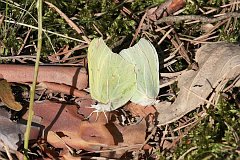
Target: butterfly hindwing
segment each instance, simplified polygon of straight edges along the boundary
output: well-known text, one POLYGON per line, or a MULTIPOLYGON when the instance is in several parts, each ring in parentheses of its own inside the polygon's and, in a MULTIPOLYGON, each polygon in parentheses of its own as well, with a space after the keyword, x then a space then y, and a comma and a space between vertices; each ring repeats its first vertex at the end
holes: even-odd
POLYGON ((145 106, 154 104, 156 100, 156 98, 159 92, 159 65, 158 56, 156 51, 153 45, 148 41, 142 38, 139 42, 132 47, 125 49, 120 52, 120 55, 126 60, 135 65, 135 70, 137 77, 137 89, 132 98, 131 99, 132 102, 145 106))

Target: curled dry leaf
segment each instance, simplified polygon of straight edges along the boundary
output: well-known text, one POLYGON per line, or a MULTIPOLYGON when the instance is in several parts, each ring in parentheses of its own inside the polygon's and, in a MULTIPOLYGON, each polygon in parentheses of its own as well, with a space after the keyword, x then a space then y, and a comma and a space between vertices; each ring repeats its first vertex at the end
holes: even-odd
POLYGON ((62 84, 55 83, 49 82, 42 82, 37 85, 37 89, 46 89, 48 90, 47 93, 52 92, 58 92, 66 94, 71 95, 78 97, 89 99, 91 98, 89 94, 86 92, 82 90, 78 90, 77 88, 62 84))
MULTIPOLYGON (((75 87, 80 90, 86 88, 88 84, 88 77, 87 72, 85 68, 72 67, 54 66, 39 66, 38 82, 50 82, 54 83, 63 84, 75 87)), ((14 82, 18 83, 25 82, 32 82, 34 75, 34 66, 24 65, 1 64, 0 64, 0 77, 2 77, 8 81, 9 82, 14 82)))
POLYGON ((218 43, 216 44, 207 44, 202 47, 197 51, 196 56, 196 60, 199 65, 199 70, 196 71, 190 70, 179 76, 178 87, 180 91, 175 101, 172 105, 165 105, 157 104, 156 107, 159 113, 158 120, 160 125, 170 123, 180 118, 187 113, 195 109, 201 105, 201 104, 208 103, 205 99, 211 94, 214 89, 219 88, 219 90, 215 90, 218 92, 225 86, 228 81, 235 78, 240 75, 240 46, 228 43, 218 43))
POLYGON ((20 103, 16 102, 12 92, 10 84, 4 79, 0 80, 0 98, 5 105, 9 108, 13 110, 18 111, 22 109, 22 105, 20 103))

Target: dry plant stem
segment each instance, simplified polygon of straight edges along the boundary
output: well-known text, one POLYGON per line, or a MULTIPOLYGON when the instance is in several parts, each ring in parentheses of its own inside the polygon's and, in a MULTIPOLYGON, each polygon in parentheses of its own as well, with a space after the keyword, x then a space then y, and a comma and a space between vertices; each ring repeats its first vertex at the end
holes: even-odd
POLYGON ((175 28, 171 28, 170 30, 166 32, 166 33, 160 40, 157 44, 160 45, 165 39, 173 30, 175 28))
POLYGON ((124 146, 118 147, 114 147, 111 149, 105 149, 93 151, 86 152, 81 154, 80 157, 81 157, 87 154, 94 153, 103 153, 117 151, 125 150, 138 149, 143 145, 141 144, 133 144, 135 145, 124 146))
POLYGON ((163 136, 162 134, 161 140, 159 146, 162 147, 164 143, 165 138, 168 132, 167 130, 168 128, 168 123, 165 127, 165 130, 163 132, 163 136))
POLYGON ((148 142, 151 138, 156 132, 158 127, 156 125, 152 130, 150 135, 149 135, 145 141, 141 146, 139 149, 139 151, 143 149, 143 148, 148 142))
MULTIPOLYGON (((179 39, 177 35, 176 37, 176 33, 173 29, 172 32, 175 33, 175 37, 177 41, 176 42, 170 34, 167 34, 168 39, 170 40, 174 47, 178 50, 179 47, 179 53, 186 61, 187 62, 190 64, 191 64, 191 61, 183 45, 182 44, 182 43, 179 39)), ((164 30, 160 30, 160 31, 164 36, 166 33, 166 31, 164 30)))
POLYGON ((171 32, 173 33, 176 40, 179 46, 180 46, 181 45, 181 47, 180 47, 179 52, 181 56, 185 59, 188 64, 191 64, 192 62, 192 61, 189 56, 183 44, 182 46, 181 44, 182 44, 181 40, 179 38, 178 33, 174 30, 171 32))
POLYGON ((24 42, 18 52, 17 55, 19 55, 24 47, 29 36, 32 29, 29 29, 26 36, 24 40, 24 42))
POLYGON ((184 160, 184 158, 186 155, 194 150, 195 150, 199 147, 194 146, 196 147, 192 147, 189 149, 183 154, 177 159, 179 160, 184 160))
POLYGON ((240 80, 240 75, 238 75, 234 81, 233 80, 232 84, 227 87, 222 91, 223 93, 228 91, 234 87, 236 83, 240 80))
POLYGON ((225 13, 224 15, 214 18, 210 18, 202 16, 196 15, 190 15, 176 16, 172 16, 164 17, 159 20, 156 21, 155 24, 159 24, 165 22, 179 22, 187 20, 198 20, 204 23, 212 23, 220 21, 231 17, 235 17, 239 18, 240 17, 240 13, 234 12, 230 13, 225 13))
POLYGON ((143 15, 141 20, 136 31, 132 40, 129 47, 131 47, 134 41, 136 40, 137 36, 139 33, 142 27, 142 26, 147 14, 147 10, 144 15, 143 15))
MULTIPOLYGON (((205 116, 201 116, 200 114, 200 117, 196 120, 198 121, 194 121, 196 122, 187 128, 186 127, 184 131, 181 135, 177 136, 179 137, 177 138, 170 144, 169 149, 176 145, 176 143, 180 140, 186 135, 187 135, 187 133, 199 123, 206 115, 205 116)), ((204 113, 199 113, 202 114, 204 113)), ((199 116, 199 114, 197 115, 199 116)))
POLYGON ((36 60, 35 65, 35 70, 34 79, 31 87, 30 98, 29 110, 28 117, 27 125, 26 130, 24 137, 24 148, 25 152, 24 156, 24 160, 26 160, 28 159, 27 154, 29 142, 30 133, 32 120, 34 113, 33 109, 34 99, 36 84, 37 83, 38 71, 39 66, 40 56, 42 45, 42 0, 38 0, 37 2, 38 18, 38 44, 36 60))
POLYGON ((51 132, 64 144, 71 154, 75 153, 74 152, 72 148, 68 145, 67 145, 65 141, 54 132, 53 131, 49 131, 51 132))
MULTIPOLYGON (((223 21, 216 23, 212 29, 207 33, 206 33, 199 37, 194 39, 194 40, 199 41, 199 40, 203 43, 207 37, 208 38, 211 34, 214 34, 212 33, 222 25, 224 24, 229 20, 223 20, 223 21)), ((195 45, 199 43, 195 42, 194 42, 195 45)))
MULTIPOLYGON (((6 153, 9 160, 13 160, 13 158, 12 157, 8 146, 4 144, 5 143, 1 140, 0 139, 0 143, 3 147, 6 153)), ((0 159, 2 158, 1 156, 0 159)))

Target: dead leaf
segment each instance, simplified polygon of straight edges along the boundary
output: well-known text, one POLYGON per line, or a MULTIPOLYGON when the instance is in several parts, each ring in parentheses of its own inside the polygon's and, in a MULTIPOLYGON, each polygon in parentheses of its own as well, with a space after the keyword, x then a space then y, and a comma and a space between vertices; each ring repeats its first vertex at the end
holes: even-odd
POLYGON ((214 27, 214 25, 210 23, 206 23, 208 24, 204 24, 201 26, 201 30, 206 33, 210 32, 214 27))
POLYGON ((0 98, 5 105, 9 108, 13 110, 18 111, 22 109, 22 105, 18 102, 16 102, 12 92, 10 84, 4 79, 0 80, 0 98))
POLYGON ((107 124, 106 126, 112 135, 114 139, 114 141, 117 146, 114 146, 114 148, 120 148, 115 151, 114 150, 111 152, 102 153, 101 156, 111 158, 120 158, 124 153, 134 151, 139 150, 141 146, 145 141, 146 136, 146 132, 147 128, 145 119, 143 119, 140 123, 133 125, 126 126, 122 126, 118 124, 112 123, 107 124), (122 147, 127 147, 124 149, 119 149, 122 147))
MULTIPOLYGON (((51 102, 49 101, 44 101, 40 103, 35 103, 34 107, 34 111, 35 115, 42 118, 41 125, 44 126, 44 137, 52 145, 57 148, 66 148, 65 144, 68 144, 67 145, 76 149, 95 150, 100 150, 103 146, 114 145, 114 142, 112 136, 109 132, 105 125, 102 121, 94 123, 90 123, 86 121, 83 121, 86 115, 82 115, 78 114, 78 105, 71 105, 51 102), (56 134, 66 143, 64 144, 56 135, 56 134)), ((27 119, 28 114, 24 114, 24 119, 27 119)), ((91 110, 91 108, 82 108, 83 110, 87 110, 87 109, 91 110)), ((80 108, 81 109, 81 105, 80 108)))
MULTIPOLYGON (((38 82, 49 82, 68 85, 76 88, 80 90, 86 88, 88 84, 88 77, 87 72, 85 68, 74 67, 52 66, 40 66, 39 69, 38 78, 38 82)), ((34 66, 24 65, 3 64, 0 64, 0 76, 1 76, 9 82, 14 82, 18 83, 25 82, 32 82, 34 75, 34 66)))
POLYGON ((62 84, 49 82, 42 82, 37 85, 37 89, 47 89, 48 91, 47 90, 48 94, 50 92, 58 92, 66 94, 71 95, 78 97, 90 99, 91 98, 89 94, 86 92, 82 90, 78 90, 77 88, 70 86, 62 84))
POLYGON ((156 110, 153 106, 147 106, 145 107, 134 103, 130 103, 126 105, 125 105, 124 109, 125 109, 131 112, 132 115, 135 116, 145 117, 150 114, 155 114, 156 110))
MULTIPOLYGON (((14 122, 9 119, 10 115, 9 114, 6 110, 0 109, 0 127, 1 125, 0 132, 0 140, 6 145, 7 145, 12 153, 16 151, 23 141, 23 137, 26 127, 25 125, 17 123, 14 122)), ((35 139, 39 136, 38 135, 39 128, 35 127, 33 127, 30 134, 30 139, 35 139)), ((2 147, 0 143, 0 150, 2 150, 2 147)))
POLYGON ((219 87, 217 88, 222 89, 229 80, 234 78, 240 74, 240 46, 228 43, 218 43, 216 44, 207 44, 202 47, 197 51, 196 56, 196 60, 199 65, 199 70, 197 71, 190 70, 179 76, 178 86, 180 90, 179 94, 175 101, 172 105, 165 105, 157 104, 156 107, 159 113, 158 120, 160 125, 170 123, 180 118, 187 113, 197 108, 202 104, 207 103, 205 99, 210 95, 214 88, 219 87))
POLYGON ((110 149, 109 154, 102 154, 108 157, 119 157, 127 151, 130 150, 138 150, 140 146, 144 143, 146 135, 146 122, 144 119, 139 123, 135 125, 123 126, 114 123, 110 123, 106 124, 106 120, 105 116, 103 114, 102 116, 105 120, 94 121, 90 122, 83 119, 87 116, 83 113, 90 113, 86 110, 93 110, 90 108, 85 107, 91 105, 91 101, 83 100, 80 104, 80 108, 76 105, 71 105, 56 103, 48 101, 44 101, 40 103, 35 103, 34 110, 36 116, 40 116, 42 119, 41 124, 45 129, 45 137, 50 144, 57 148, 62 148, 66 151, 68 146, 77 150, 81 149, 89 151, 98 151, 104 149, 110 149), (112 147, 113 148, 123 147, 131 147, 124 149, 119 149, 122 151, 111 151, 112 147), (79 116, 78 112, 83 114, 79 116), (81 105, 86 105, 84 107, 81 105))
POLYGON ((123 142, 119 141, 119 144, 122 146, 127 146, 137 144, 143 144, 145 140, 146 136, 146 132, 147 128, 145 119, 144 118, 141 122, 135 125, 131 125, 127 126, 116 125, 116 126, 121 134, 122 134, 122 138, 123 142))

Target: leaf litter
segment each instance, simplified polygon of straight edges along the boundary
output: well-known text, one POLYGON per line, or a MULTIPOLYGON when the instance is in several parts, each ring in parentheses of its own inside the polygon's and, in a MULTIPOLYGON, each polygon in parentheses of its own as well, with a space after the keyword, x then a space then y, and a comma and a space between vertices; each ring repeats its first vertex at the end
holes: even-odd
MULTIPOLYGON (((124 109, 131 111, 133 115, 144 117, 141 121, 132 125, 125 126, 119 125, 115 118, 117 113, 110 113, 110 122, 106 123, 104 114, 97 115, 95 112, 90 121, 86 121, 86 117, 93 111, 90 105, 95 102, 89 99, 80 100, 79 105, 70 105, 66 103, 59 103, 48 101, 36 102, 34 109, 35 117, 40 117, 40 121, 34 122, 40 136, 55 148, 61 148, 64 150, 60 156, 66 156, 69 147, 76 150, 84 150, 90 153, 95 152, 103 156, 118 158, 122 156, 127 151, 141 148, 140 144, 144 144, 147 128, 145 118, 149 120, 149 114, 153 115, 152 123, 146 122, 153 125, 154 117, 158 119, 155 125, 161 126, 178 120, 191 111, 205 104, 215 105, 216 98, 229 80, 232 80, 239 76, 240 58, 240 46, 228 43, 219 43, 215 44, 209 44, 205 45, 198 50, 196 54, 196 61, 199 65, 198 71, 188 70, 178 77, 178 86, 180 90, 176 99, 173 104, 165 105, 161 102, 155 105, 156 110, 146 106, 146 108, 136 105, 124 109), (211 99, 208 99, 211 95, 215 96, 211 99), (105 149, 107 151, 102 153, 105 149)), ((11 151, 17 151, 18 146, 16 146, 19 140, 19 135, 23 135, 25 125, 20 123, 13 122, 8 118, 9 114, 5 111, 1 110, 1 121, 2 125, 1 132, 1 140, 9 147, 11 151)), ((22 119, 27 119, 26 114, 22 119)))
POLYGON ((178 77, 178 87, 180 90, 176 99, 173 104, 169 105, 163 105, 162 107, 160 102, 156 107, 159 113, 158 120, 160 125, 170 123, 180 118, 187 113, 197 108, 204 104, 212 104, 211 100, 206 99, 212 94, 215 94, 215 96, 218 96, 223 88, 229 80, 235 79, 240 73, 240 53, 239 51, 240 47, 237 45, 226 43, 219 43, 215 44, 207 44, 202 47, 197 51, 196 56, 196 61, 198 62, 199 68, 197 71, 192 70, 188 70, 178 77), (221 88, 217 90, 217 88, 221 88))

